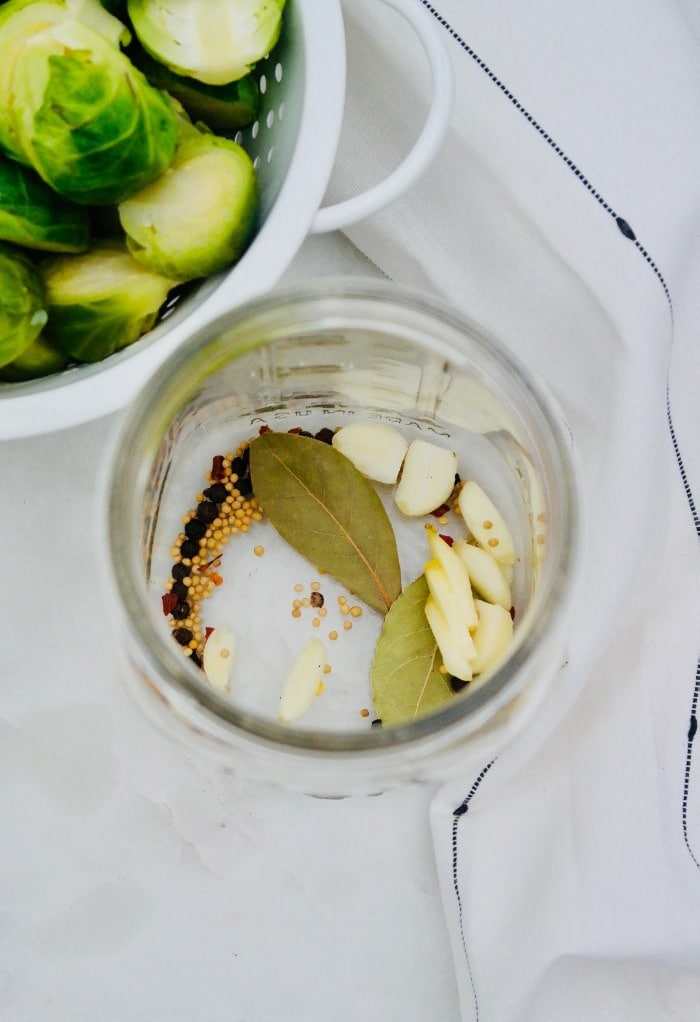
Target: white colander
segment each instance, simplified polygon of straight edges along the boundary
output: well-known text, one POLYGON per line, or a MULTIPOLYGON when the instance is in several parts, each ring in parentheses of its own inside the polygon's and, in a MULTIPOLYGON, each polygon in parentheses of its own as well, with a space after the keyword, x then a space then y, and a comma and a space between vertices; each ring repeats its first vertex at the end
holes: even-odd
POLYGON ((0 440, 56 431, 109 414, 128 403, 155 368, 193 331, 205 322, 275 285, 308 234, 344 227, 388 204, 418 179, 436 153, 448 124, 452 93, 451 67, 436 25, 419 0, 381 0, 411 22, 428 56, 433 84, 432 105, 422 131, 413 149, 389 177, 364 193, 333 206, 319 209, 332 169, 341 127, 345 93, 345 43, 340 0, 287 0, 283 35, 273 54, 257 67, 262 100, 259 119, 237 137, 253 158, 258 173, 261 206, 260 227, 247 252, 231 270, 208 279, 196 291, 169 307, 156 327, 137 342, 100 363, 77 366, 55 376, 19 384, 0 384, 0 440))

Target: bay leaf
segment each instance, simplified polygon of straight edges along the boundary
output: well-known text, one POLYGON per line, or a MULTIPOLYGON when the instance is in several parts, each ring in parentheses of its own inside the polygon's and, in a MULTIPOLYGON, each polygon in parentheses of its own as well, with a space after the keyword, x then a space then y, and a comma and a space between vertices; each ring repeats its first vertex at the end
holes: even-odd
POLYGON ((450 685, 449 676, 440 672, 442 659, 424 611, 425 604, 429 591, 425 576, 421 575, 405 588, 386 615, 382 630, 376 644, 371 673, 371 679, 375 711, 384 725, 406 724, 417 717, 436 709, 455 695, 450 685))
POLYGON ((270 522, 285 540, 315 566, 323 569, 371 607, 385 614, 401 590, 400 566, 394 532, 384 507, 374 488, 346 457, 329 445, 311 438, 270 431, 255 438, 250 445, 250 472, 254 492, 270 522))

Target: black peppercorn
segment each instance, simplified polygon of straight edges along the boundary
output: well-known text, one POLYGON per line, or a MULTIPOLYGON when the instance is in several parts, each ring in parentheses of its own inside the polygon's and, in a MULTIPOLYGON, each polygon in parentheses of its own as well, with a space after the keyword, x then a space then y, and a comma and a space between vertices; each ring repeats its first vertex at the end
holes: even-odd
POLYGON ((183 600, 179 600, 178 602, 171 612, 174 619, 181 620, 188 617, 190 613, 190 609, 188 603, 183 600))
POLYGON ((208 500, 199 503, 196 510, 197 519, 205 524, 211 524, 216 518, 218 514, 218 509, 216 504, 208 500))
POLYGON ((327 444, 331 444, 335 432, 326 426, 318 431, 315 435, 316 439, 327 444))
POLYGON ((453 692, 457 693, 463 690, 467 686, 468 682, 453 676, 449 680, 450 686, 453 692))
POLYGON ((188 576, 190 569, 186 566, 179 562, 174 564, 171 569, 171 575, 176 581, 180 581, 188 576))
POLYGON ((248 474, 249 462, 249 458, 244 458, 244 456, 240 456, 233 459, 231 466, 232 472, 237 475, 239 480, 248 474))
POLYGON ((195 664, 198 667, 202 668, 202 660, 196 651, 193 651, 190 657, 191 662, 195 664))
POLYGON ((188 589, 186 585, 181 581, 175 581, 172 586, 170 591, 180 599, 186 599, 188 594, 188 589))
POLYGON ((185 534, 189 539, 196 540, 203 538, 206 532, 206 525, 200 520, 195 518, 186 523, 184 530, 185 534))
POLYGON ((228 492, 225 485, 221 483, 215 483, 203 491, 203 494, 208 500, 218 504, 222 503, 226 498, 228 492))
POLYGON ((194 557, 199 552, 199 542, 192 539, 187 539, 181 542, 180 551, 182 556, 188 558, 194 557))
POLYGON ((251 495, 253 491, 252 483, 249 478, 242 478, 236 483, 236 487, 242 497, 246 497, 251 495))
POLYGON ((173 636, 180 645, 187 646, 193 637, 193 633, 189 628, 179 627, 173 630, 173 636))

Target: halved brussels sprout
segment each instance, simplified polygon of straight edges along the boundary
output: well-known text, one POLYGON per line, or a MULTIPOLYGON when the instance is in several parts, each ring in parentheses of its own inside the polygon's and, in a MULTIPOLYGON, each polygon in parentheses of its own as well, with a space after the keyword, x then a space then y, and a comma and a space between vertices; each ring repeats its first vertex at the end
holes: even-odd
POLYGON ((133 42, 126 53, 134 65, 144 73, 152 85, 168 93, 180 102, 192 120, 202 122, 218 135, 233 137, 236 131, 252 123, 258 115, 260 104, 260 92, 256 79, 250 74, 236 81, 222 85, 211 85, 177 74, 150 56, 138 43, 133 42))
POLYGON ((57 194, 31 169, 0 155, 0 239, 33 249, 64 252, 82 252, 89 246, 90 231, 88 213, 85 207, 73 203, 57 194))
POLYGON ((158 177, 171 161, 177 140, 177 122, 170 98, 152 87, 121 51, 91 28, 72 18, 33 33, 16 57, 13 77, 14 89, 12 109, 19 143, 26 158, 49 185, 67 198, 83 204, 114 204, 158 177))
MULTIPOLYGON (((68 13, 95 30, 116 46, 127 46, 131 40, 131 33, 127 27, 119 18, 116 6, 101 3, 100 0, 64 0, 68 13)), ((121 14, 126 18, 126 11, 125 4, 122 4, 121 14)))
POLYGON ((105 241, 99 243, 89 252, 79 255, 58 256, 47 259, 42 265, 47 297, 49 318, 45 331, 45 337, 67 355, 80 361, 95 362, 134 342, 153 326, 159 310, 175 281, 149 271, 133 259, 122 243, 105 241))
POLYGON ((252 161, 243 148, 230 140, 202 132, 182 121, 181 138, 170 168, 162 177, 118 205, 119 214, 129 250, 138 261, 151 270, 182 281, 208 276, 229 266, 241 256, 251 237, 255 226, 258 203, 258 184, 252 161))
POLYGON ((284 0, 158 0, 128 0, 127 7, 134 31, 144 48, 155 58, 175 72, 209 84, 219 85, 229 83, 245 76, 254 64, 270 51, 279 38, 284 0))
POLYGON ((67 366, 69 362, 68 357, 49 342, 44 336, 40 335, 13 361, 0 369, 0 380, 7 382, 23 382, 53 374, 59 372, 67 366))
POLYGON ((8 245, 0 244, 0 367, 13 361, 25 351, 39 335, 47 321, 47 307, 43 280, 36 268, 24 254, 8 245))

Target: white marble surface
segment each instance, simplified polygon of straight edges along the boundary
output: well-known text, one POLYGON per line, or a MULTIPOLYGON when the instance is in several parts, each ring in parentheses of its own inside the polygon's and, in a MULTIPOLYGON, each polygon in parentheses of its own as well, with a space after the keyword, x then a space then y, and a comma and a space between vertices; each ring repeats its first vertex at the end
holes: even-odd
MULTIPOLYGON (((256 1022, 260 1020, 450 1022, 458 1018, 457 995, 437 884, 428 819, 432 789, 416 787, 374 797, 327 801, 258 786, 196 765, 142 720, 117 678, 109 608, 102 601, 96 544, 96 477, 115 421, 114 417, 62 433, 0 444, 0 528, 4 610, 0 618, 0 1018, 5 1022, 194 1022, 256 1022)), ((332 272, 377 273, 337 236, 307 241, 284 280, 332 272)))

